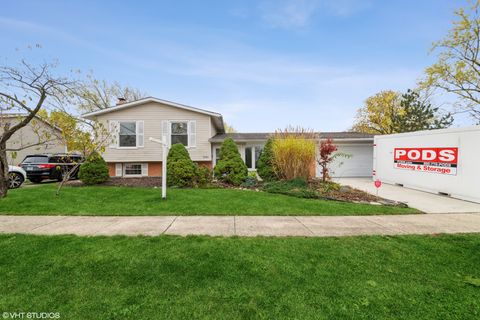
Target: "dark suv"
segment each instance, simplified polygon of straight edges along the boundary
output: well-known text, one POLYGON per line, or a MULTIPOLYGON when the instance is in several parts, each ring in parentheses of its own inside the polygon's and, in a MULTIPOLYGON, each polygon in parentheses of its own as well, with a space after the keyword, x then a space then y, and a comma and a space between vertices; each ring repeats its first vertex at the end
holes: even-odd
MULTIPOLYGON (((78 163, 83 162, 83 157, 79 155, 60 154, 48 155, 39 154, 35 155, 27 155, 20 165, 27 173, 27 178, 34 183, 39 183, 43 180, 50 179, 61 181, 66 174, 78 163)), ((79 167, 71 174, 71 178, 77 178, 79 167)))

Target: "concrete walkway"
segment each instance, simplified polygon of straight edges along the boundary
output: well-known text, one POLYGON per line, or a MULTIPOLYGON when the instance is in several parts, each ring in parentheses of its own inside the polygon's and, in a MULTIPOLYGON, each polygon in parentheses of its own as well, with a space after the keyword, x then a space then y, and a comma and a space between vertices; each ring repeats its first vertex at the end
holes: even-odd
POLYGON ((480 233, 480 214, 430 214, 426 215, 366 216, 297 216, 169 216, 104 217, 94 216, 0 216, 0 233, 22 233, 47 235, 70 234, 85 236, 108 235, 144 235, 155 236, 164 234, 173 235, 250 236, 307 236, 312 237, 367 235, 395 235, 418 234, 453 233, 480 233))
MULTIPOLYGON (((388 199, 403 202, 412 207, 427 213, 480 213, 480 204, 431 193, 421 191, 407 188, 395 185, 383 184, 378 191, 378 196, 388 199)), ((371 178, 338 178, 334 180, 343 185, 347 185, 352 187, 376 195, 376 189, 371 178)))

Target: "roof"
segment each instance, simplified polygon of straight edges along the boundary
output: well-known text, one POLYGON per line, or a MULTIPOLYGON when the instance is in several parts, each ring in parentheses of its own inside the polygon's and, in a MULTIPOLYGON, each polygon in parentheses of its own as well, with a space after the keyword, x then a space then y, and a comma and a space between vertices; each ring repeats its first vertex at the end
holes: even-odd
MULTIPOLYGON (((223 142, 225 139, 230 138, 237 142, 262 141, 266 140, 275 133, 223 133, 216 135, 209 140, 211 142, 223 142)), ((358 140, 373 141, 374 135, 365 133, 353 132, 318 132, 316 134, 318 139, 323 139, 330 138, 336 140, 358 140)))
POLYGON ((445 134, 454 133, 458 133, 474 131, 480 131, 480 124, 475 126, 461 127, 447 128, 441 129, 425 130, 409 132, 391 134, 383 135, 376 135, 375 138, 378 139, 388 139, 406 137, 410 137, 430 135, 445 134))
POLYGON ((147 97, 141 99, 125 103, 100 110, 83 114, 82 117, 89 119, 93 119, 93 117, 104 114, 121 110, 133 107, 144 104, 150 102, 154 102, 166 105, 173 107, 191 111, 211 116, 214 120, 214 123, 221 132, 224 132, 224 127, 222 115, 218 113, 207 110, 189 106, 182 104, 152 97, 147 97))
MULTIPOLYGON (((26 117, 27 115, 23 113, 2 113, 4 114, 0 114, 0 118, 15 118, 26 117)), ((40 121, 61 133, 63 132, 63 130, 55 125, 52 124, 47 121, 36 115, 34 117, 35 119, 40 121)))

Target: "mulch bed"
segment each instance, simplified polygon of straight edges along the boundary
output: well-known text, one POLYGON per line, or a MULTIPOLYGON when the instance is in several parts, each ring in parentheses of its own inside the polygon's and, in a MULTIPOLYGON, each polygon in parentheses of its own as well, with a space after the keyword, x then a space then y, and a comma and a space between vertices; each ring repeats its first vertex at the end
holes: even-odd
POLYGON ((341 186, 339 190, 329 190, 328 192, 324 192, 320 189, 319 191, 328 199, 340 201, 352 202, 357 203, 374 203, 378 204, 399 206, 403 207, 407 207, 407 205, 403 203, 387 199, 381 198, 361 190, 356 189, 348 186, 341 186))
POLYGON ((353 202, 354 201, 373 202, 377 202, 382 199, 380 198, 360 190, 351 188, 346 188, 344 187, 340 190, 335 190, 329 191, 326 195, 335 199, 340 200, 353 202))
POLYGON ((162 178, 160 177, 143 177, 139 178, 112 178, 103 184, 101 185, 110 186, 134 187, 161 187, 162 183, 162 178))
MULTIPOLYGON (((120 178, 112 177, 106 182, 100 185, 107 186, 111 186, 132 187, 161 187, 162 183, 161 177, 150 177, 128 178, 120 178)), ((79 180, 71 180, 66 183, 66 185, 73 186, 86 186, 79 180)))

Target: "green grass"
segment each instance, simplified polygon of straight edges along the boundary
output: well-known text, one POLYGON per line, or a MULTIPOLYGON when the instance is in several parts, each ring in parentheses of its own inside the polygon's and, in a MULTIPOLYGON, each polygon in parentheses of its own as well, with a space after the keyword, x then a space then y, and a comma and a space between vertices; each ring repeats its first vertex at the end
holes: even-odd
POLYGON ((100 237, 0 235, 0 311, 60 312, 61 319, 334 319, 480 319, 480 235, 319 238, 277 238, 141 237, 100 237))
POLYGON ((361 215, 418 213, 416 209, 364 204, 345 203, 334 201, 303 199, 282 195, 246 190, 222 189, 169 189, 166 202, 161 200, 161 190, 152 188, 110 187, 101 186, 87 187, 64 187, 59 198, 55 196, 55 185, 38 186, 11 190, 7 198, 0 200, 0 214, 24 215, 29 214, 56 215, 201 215, 361 215))

